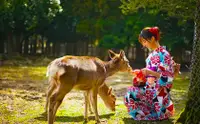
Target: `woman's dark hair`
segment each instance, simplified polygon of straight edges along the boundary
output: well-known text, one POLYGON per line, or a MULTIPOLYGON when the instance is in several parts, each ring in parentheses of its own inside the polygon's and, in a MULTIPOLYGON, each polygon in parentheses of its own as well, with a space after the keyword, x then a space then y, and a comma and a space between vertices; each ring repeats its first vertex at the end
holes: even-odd
POLYGON ((142 38, 143 38, 147 40, 152 38, 153 36, 157 42, 158 41, 160 40, 160 31, 158 27, 147 27, 145 28, 141 31, 141 32, 139 36, 139 42, 141 37, 142 38))

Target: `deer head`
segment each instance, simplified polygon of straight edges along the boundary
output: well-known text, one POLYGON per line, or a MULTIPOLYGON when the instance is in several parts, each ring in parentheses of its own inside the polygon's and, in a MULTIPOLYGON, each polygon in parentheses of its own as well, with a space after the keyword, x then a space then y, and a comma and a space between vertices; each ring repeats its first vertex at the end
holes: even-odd
POLYGON ((100 96, 104 102, 104 103, 108 109, 112 110, 110 111, 115 111, 115 106, 116 98, 114 94, 112 94, 112 88, 111 87, 109 88, 105 83, 99 88, 99 92, 98 90, 100 96))
POLYGON ((132 70, 131 66, 129 65, 129 61, 126 57, 125 54, 126 53, 122 50, 121 49, 119 54, 114 53, 112 50, 110 50, 108 51, 109 55, 110 59, 111 57, 110 66, 111 68, 115 68, 119 70, 117 71, 128 71, 132 70))

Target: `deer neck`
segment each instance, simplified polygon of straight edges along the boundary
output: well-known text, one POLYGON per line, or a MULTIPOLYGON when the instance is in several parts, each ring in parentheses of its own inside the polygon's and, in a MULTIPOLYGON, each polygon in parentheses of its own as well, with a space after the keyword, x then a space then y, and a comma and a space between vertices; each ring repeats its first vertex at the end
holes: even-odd
POLYGON ((107 85, 104 83, 100 88, 99 86, 98 93, 100 97, 101 97, 103 101, 104 101, 108 100, 106 99, 107 95, 109 89, 107 85))
POLYGON ((110 60, 109 62, 105 63, 106 75, 106 77, 108 77, 119 71, 119 67, 117 67, 117 65, 112 62, 114 61, 110 60))

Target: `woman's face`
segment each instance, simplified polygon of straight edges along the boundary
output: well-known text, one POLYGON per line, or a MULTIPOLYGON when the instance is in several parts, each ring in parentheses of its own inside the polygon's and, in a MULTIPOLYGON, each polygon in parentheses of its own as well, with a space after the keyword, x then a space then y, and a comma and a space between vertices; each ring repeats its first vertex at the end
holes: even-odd
POLYGON ((152 43, 152 41, 150 40, 145 39, 141 37, 140 42, 141 43, 143 47, 145 47, 149 49, 151 49, 152 43))

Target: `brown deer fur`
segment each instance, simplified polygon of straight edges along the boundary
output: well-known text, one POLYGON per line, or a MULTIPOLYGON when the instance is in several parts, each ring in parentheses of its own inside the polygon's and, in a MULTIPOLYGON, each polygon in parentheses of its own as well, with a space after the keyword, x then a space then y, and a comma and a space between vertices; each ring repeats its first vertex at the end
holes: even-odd
POLYGON ((84 117, 86 121, 88 117, 87 110, 90 102, 92 107, 95 114, 95 121, 100 122, 98 113, 97 108, 97 94, 99 94, 108 108, 114 110, 115 102, 115 96, 111 92, 111 91, 104 82, 107 77, 110 76, 119 71, 127 71, 131 70, 129 63, 125 55, 124 51, 121 50, 119 54, 114 53, 113 51, 109 50, 109 54, 112 60, 105 62, 95 57, 81 56, 66 56, 56 59, 49 64, 47 70, 47 75, 49 78, 49 86, 47 94, 47 107, 49 103, 48 112, 48 124, 53 124, 57 110, 66 94, 70 92, 73 89, 82 90, 86 92, 84 92, 85 100, 85 112, 84 117))

